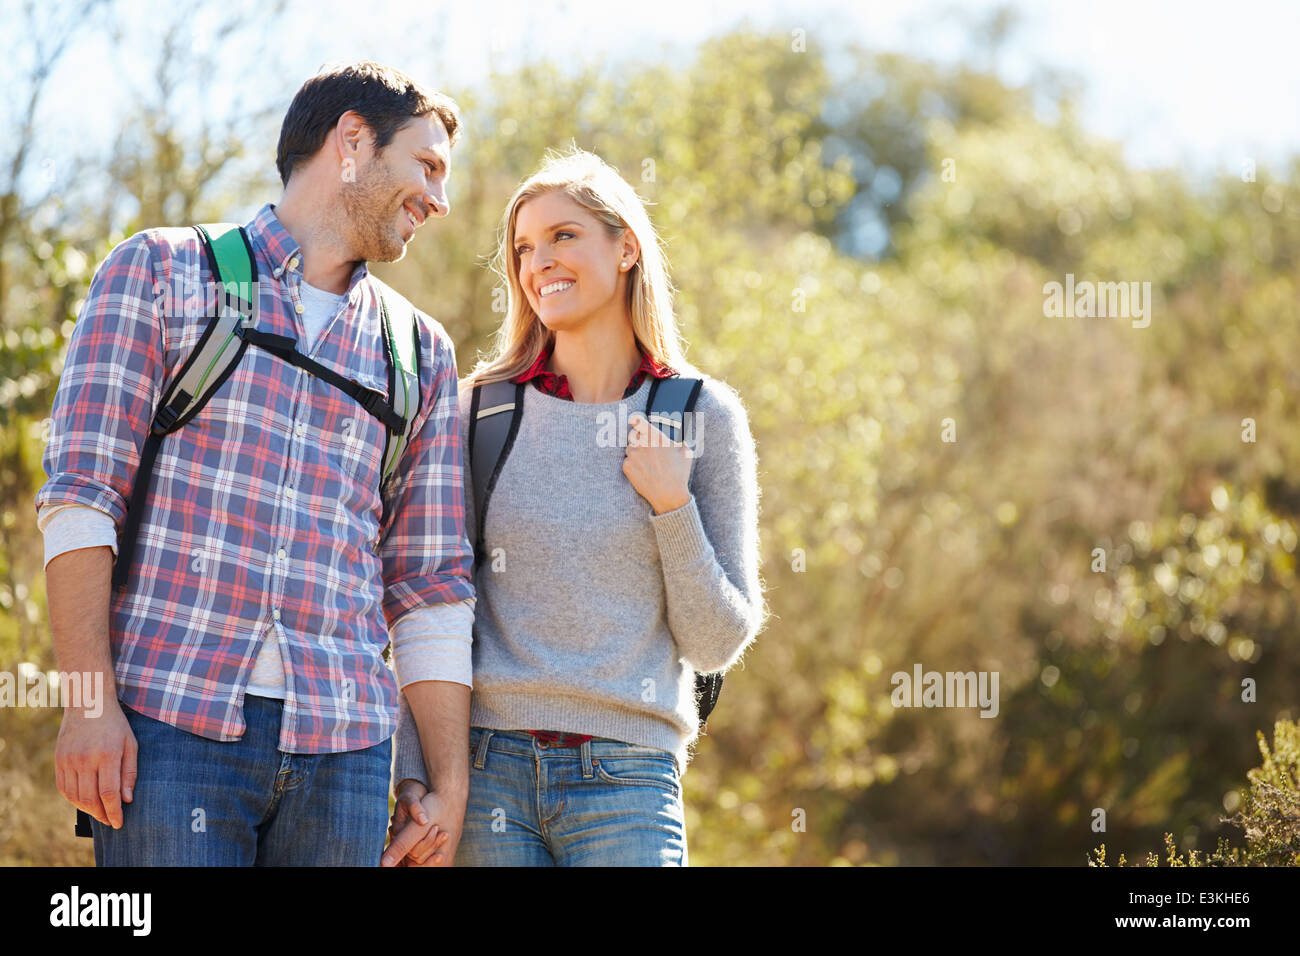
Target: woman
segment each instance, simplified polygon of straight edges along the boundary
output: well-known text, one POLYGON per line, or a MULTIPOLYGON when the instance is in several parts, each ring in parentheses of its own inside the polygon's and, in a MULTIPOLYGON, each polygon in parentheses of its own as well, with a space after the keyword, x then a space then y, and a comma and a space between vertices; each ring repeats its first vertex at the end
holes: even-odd
MULTIPOLYGON (((759 576, 757 462, 744 408, 731 388, 690 368, 682 357, 661 244, 633 188, 598 157, 578 149, 549 156, 542 169, 520 186, 506 208, 495 266, 508 287, 508 311, 493 354, 479 365, 459 389, 463 439, 468 447, 472 388, 493 381, 528 382, 519 427, 489 499, 478 569, 468 803, 455 861, 463 865, 687 865, 681 777, 698 731, 694 674, 726 670, 754 638, 766 617, 759 576), (670 443, 641 416, 653 380, 675 374, 705 379, 695 410, 693 447, 670 443), (612 421, 627 423, 624 441, 600 440, 612 421)), ((418 810, 425 775, 417 735, 404 699, 394 779, 399 781, 394 833, 418 810)), ((447 834, 430 833, 406 858, 409 863, 440 862, 447 834)), ((467 533, 477 535, 478 521, 466 462, 467 533)))

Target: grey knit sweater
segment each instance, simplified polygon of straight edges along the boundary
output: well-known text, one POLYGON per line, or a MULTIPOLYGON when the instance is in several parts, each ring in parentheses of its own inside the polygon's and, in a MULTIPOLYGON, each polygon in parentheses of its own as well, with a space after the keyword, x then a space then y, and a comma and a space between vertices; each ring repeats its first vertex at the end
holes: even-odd
MULTIPOLYGON (((757 460, 746 412, 737 394, 724 383, 687 371, 705 380, 696 408, 689 503, 657 516, 622 472, 629 413, 645 411, 651 378, 629 399, 607 404, 580 404, 528 387, 519 430, 491 497, 484 534, 485 558, 476 573, 471 724, 496 729, 543 729, 604 737, 673 752, 684 770, 699 726, 694 697, 695 673, 729 669, 760 630, 766 617, 759 572, 757 460)), ((404 694, 395 738, 394 782, 412 778, 427 783, 418 734, 404 694)), ((473 536, 477 515, 468 466, 465 470, 466 527, 473 536)), ((460 391, 462 441, 468 448, 470 390, 460 391)))

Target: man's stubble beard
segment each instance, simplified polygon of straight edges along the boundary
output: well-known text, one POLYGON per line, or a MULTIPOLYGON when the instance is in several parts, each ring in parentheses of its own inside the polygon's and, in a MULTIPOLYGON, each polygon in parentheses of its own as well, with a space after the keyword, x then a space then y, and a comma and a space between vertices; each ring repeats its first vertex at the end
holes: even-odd
POLYGON ((342 202, 345 220, 341 225, 341 232, 349 238, 357 258, 364 261, 393 262, 400 261, 406 253, 406 244, 393 225, 394 214, 399 210, 388 206, 401 191, 392 185, 393 180, 386 162, 377 155, 364 169, 359 171, 355 182, 344 182, 342 188, 342 202))

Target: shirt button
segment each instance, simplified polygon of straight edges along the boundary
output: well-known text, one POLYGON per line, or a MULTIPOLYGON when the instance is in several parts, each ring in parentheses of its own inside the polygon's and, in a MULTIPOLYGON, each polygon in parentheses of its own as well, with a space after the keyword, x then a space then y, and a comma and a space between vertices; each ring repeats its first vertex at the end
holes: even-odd
POLYGON ((301 422, 295 423, 295 435, 301 436, 305 434, 305 423, 301 422))
POLYGON ((304 311, 304 305, 300 302, 295 305, 295 310, 298 314, 302 314, 304 311))
POLYGON ((274 277, 279 278, 284 270, 280 267, 276 267, 273 271, 274 277))
POLYGON ((295 256, 289 260, 288 267, 291 271, 297 269, 300 260, 295 256))
POLYGON ((281 620, 281 612, 278 608, 273 610, 273 618, 276 622, 281 620))
POLYGON ((283 561, 287 558, 287 553, 284 548, 280 548, 277 552, 277 556, 279 560, 283 561))
POLYGON ((293 500, 296 496, 296 489, 289 487, 285 487, 285 493, 286 497, 293 500))

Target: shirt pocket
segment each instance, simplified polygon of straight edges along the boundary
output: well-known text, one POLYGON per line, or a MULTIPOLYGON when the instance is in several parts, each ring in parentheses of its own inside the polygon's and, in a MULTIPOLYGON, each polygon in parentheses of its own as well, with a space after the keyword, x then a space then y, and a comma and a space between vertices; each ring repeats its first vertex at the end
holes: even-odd
MULTIPOLYGON (((327 382, 314 377, 311 384, 305 439, 316 444, 314 451, 323 465, 337 473, 345 485, 350 484, 355 488, 344 488, 344 495, 357 494, 372 504, 378 501, 380 478, 387 429, 354 398, 327 382)), ((383 396, 384 404, 388 402, 387 382, 373 375, 355 373, 346 376, 383 396)))

